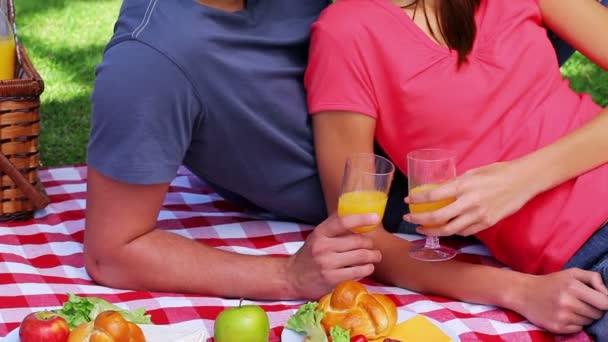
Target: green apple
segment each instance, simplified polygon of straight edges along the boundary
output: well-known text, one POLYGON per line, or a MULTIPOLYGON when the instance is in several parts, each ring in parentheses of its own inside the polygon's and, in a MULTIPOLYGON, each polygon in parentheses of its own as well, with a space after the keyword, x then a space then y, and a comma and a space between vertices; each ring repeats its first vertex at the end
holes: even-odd
POLYGON ((268 317, 266 313, 260 306, 254 305, 246 305, 242 306, 240 302, 238 307, 230 308, 223 310, 216 319, 214 325, 214 342, 269 342, 270 325, 268 317))

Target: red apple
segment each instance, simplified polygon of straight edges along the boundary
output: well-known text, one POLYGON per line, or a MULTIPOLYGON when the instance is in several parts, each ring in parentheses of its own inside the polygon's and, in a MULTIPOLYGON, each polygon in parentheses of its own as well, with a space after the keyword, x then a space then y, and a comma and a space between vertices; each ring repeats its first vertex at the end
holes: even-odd
POLYGON ((25 317, 21 324, 19 332, 20 340, 22 342, 66 342, 68 338, 70 331, 69 327, 65 319, 55 313, 48 311, 37 312, 31 313, 25 317))

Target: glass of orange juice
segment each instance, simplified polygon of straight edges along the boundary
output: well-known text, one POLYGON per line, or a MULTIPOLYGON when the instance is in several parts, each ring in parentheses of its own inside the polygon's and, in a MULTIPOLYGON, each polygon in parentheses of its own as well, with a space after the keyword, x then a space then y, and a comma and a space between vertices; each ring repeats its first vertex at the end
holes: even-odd
MULTIPOLYGON (((395 166, 390 160, 374 154, 368 153, 359 153, 350 157, 346 162, 342 184, 341 194, 338 203, 338 215, 343 216, 355 214, 359 214, 376 213, 382 220, 386 206, 388 194, 395 170, 395 166)), ((352 232, 363 233, 371 231, 375 229, 376 225, 353 228, 352 232)))
MULTIPOLYGON (((407 158, 408 188, 410 194, 431 190, 456 177, 455 155, 448 150, 442 149, 420 149, 408 153, 407 158)), ((416 244, 410 249, 409 254, 412 258, 423 261, 441 261, 451 259, 456 255, 456 251, 449 247, 441 246, 438 237, 427 237, 423 244, 416 244)), ((425 203, 409 204, 410 212, 417 213, 434 211, 444 207, 455 201, 455 197, 438 201, 425 203)), ((425 227, 430 229, 441 225, 425 227)))
POLYGON ((11 25, 9 22, 5 12, 0 10, 0 80, 7 80, 15 78, 16 47, 11 25))

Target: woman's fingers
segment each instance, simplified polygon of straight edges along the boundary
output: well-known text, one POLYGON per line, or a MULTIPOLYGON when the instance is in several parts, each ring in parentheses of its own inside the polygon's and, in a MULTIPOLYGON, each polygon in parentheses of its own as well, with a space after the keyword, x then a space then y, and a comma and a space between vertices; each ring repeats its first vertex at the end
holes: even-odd
POLYGON ((473 227, 477 226, 477 219, 475 215, 471 212, 464 212, 446 224, 439 227, 434 227, 422 226, 417 228, 417 231, 421 234, 429 236, 448 236, 457 234, 464 235, 463 230, 473 227))
POLYGON ((458 197, 460 194, 460 182, 457 178, 455 180, 445 183, 438 187, 430 190, 413 193, 410 193, 409 195, 405 200, 407 204, 414 203, 426 203, 433 202, 445 199, 458 197))
MULTIPOLYGON (((578 286, 574 287, 573 292, 579 299, 601 312, 608 310, 608 297, 604 291, 603 280, 601 275, 596 272, 575 269, 572 274, 580 282, 578 286), (597 291, 596 287, 601 289, 597 291)), ((588 316, 597 319, 597 314, 588 316)))
MULTIPOLYGON (((601 318, 604 311, 596 307, 595 305, 602 305, 602 297, 606 297, 605 295, 593 289, 582 283, 578 283, 572 290, 573 297, 571 303, 564 304, 569 307, 574 314, 586 319, 591 323, 591 321, 601 318)), ((575 320, 571 322, 578 323, 582 322, 579 320, 575 320)))

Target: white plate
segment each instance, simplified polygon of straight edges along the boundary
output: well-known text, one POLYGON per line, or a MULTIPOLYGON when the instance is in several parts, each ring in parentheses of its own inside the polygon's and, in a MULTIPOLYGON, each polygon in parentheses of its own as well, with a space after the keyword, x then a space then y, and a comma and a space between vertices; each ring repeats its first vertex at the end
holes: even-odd
MULTIPOLYGON (((147 342, 165 342, 169 341, 182 342, 205 342, 209 337, 201 320, 193 320, 195 321, 190 321, 167 325, 140 325, 146 337, 147 342)), ((7 335, 1 342, 20 342, 19 335, 19 327, 7 335)))
MULTIPOLYGON (((287 328, 285 328, 282 333, 281 340, 283 342, 303 342, 305 336, 302 335, 287 328)), ((445 334, 449 336, 451 340, 457 342, 461 342, 460 338, 453 331, 449 330, 446 326, 439 322, 433 319, 424 316, 428 320, 445 334)), ((398 310, 398 317, 397 322, 401 323, 412 318, 418 314, 404 310, 398 310)))

